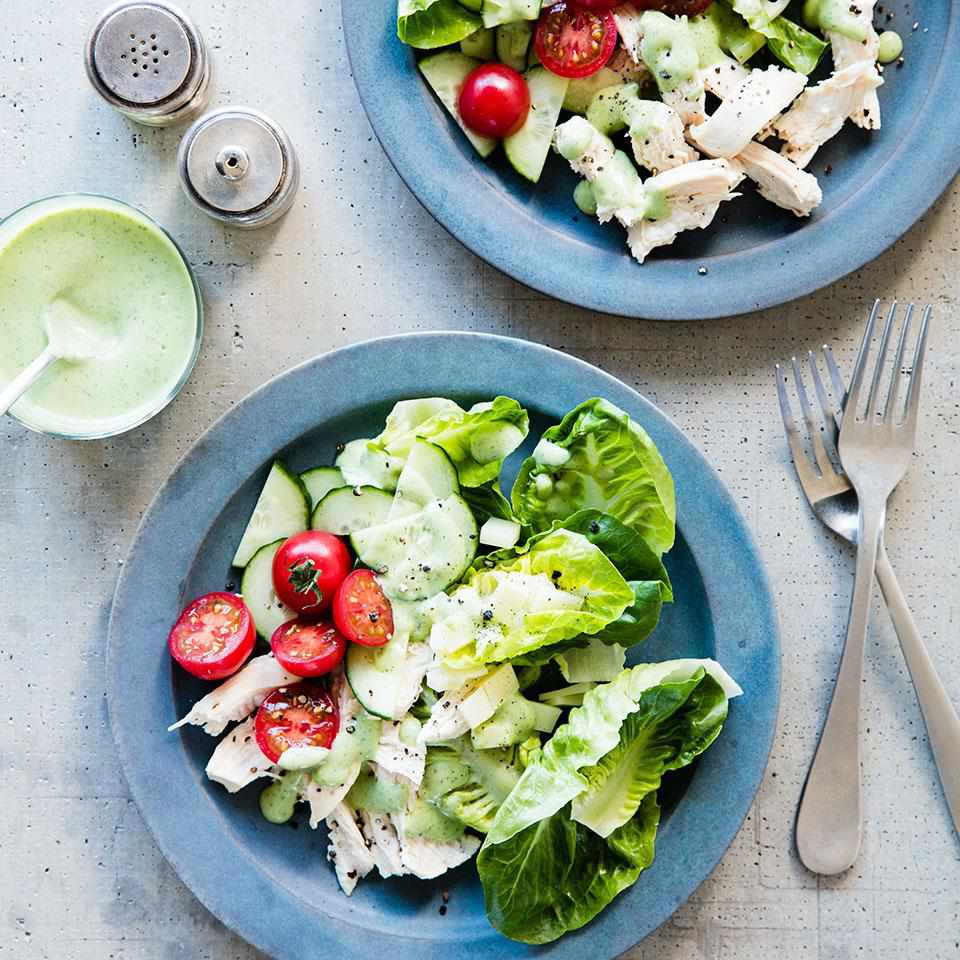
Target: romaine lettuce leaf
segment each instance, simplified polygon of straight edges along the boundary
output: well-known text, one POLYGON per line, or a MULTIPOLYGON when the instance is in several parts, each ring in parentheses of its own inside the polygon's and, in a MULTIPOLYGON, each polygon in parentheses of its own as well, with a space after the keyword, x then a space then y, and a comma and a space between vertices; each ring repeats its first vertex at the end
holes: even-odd
POLYGON ((499 810, 490 831, 487 844, 503 843, 532 824, 551 816, 590 787, 590 781, 584 771, 595 766, 619 744, 622 725, 628 716, 638 710, 647 691, 652 691, 653 706, 644 707, 650 709, 664 709, 676 700, 684 700, 692 680, 694 688, 709 673, 725 692, 728 678, 713 661, 682 660, 640 665, 625 670, 613 681, 596 687, 585 694, 582 706, 571 710, 566 723, 557 728, 553 735, 544 745, 538 760, 525 770, 518 783, 499 810))
POLYGON ((759 31, 767 37, 767 45, 773 55, 792 70, 808 76, 816 67, 829 44, 784 15, 773 20, 766 29, 759 31))
POLYGON ((605 838, 633 817, 644 797, 658 789, 664 773, 687 765, 708 747, 719 734, 727 714, 727 699, 718 683, 705 673, 697 673, 689 681, 664 684, 646 691, 638 702, 637 709, 627 717, 621 729, 619 744, 593 766, 580 772, 588 782, 588 788, 573 800, 571 817, 605 838))
POLYGON ((734 57, 741 63, 745 63, 766 44, 766 38, 747 24, 744 19, 723 3, 715 2, 706 11, 690 20, 690 28, 699 49, 701 67, 710 66, 722 58, 717 54, 725 51, 734 57))
POLYGON ((581 404, 565 416, 560 424, 546 430, 532 457, 525 459, 511 493, 515 515, 534 532, 548 529, 556 521, 562 522, 579 510, 594 508, 607 513, 638 532, 658 557, 674 543, 676 508, 673 480, 657 448, 642 427, 616 406, 596 397, 581 404))
POLYGON ((480 832, 485 832, 491 824, 499 806, 517 783, 522 767, 517 747, 510 749, 476 750, 467 736, 442 744, 428 746, 424 776, 418 795, 435 806, 445 815, 480 832))
POLYGON ((453 402, 438 397, 399 402, 388 417, 384 431, 375 441, 393 457, 405 458, 415 437, 423 438, 443 449, 457 468, 459 482, 465 487, 478 487, 495 482, 499 477, 503 460, 523 442, 528 430, 528 414, 514 399, 498 396, 492 402, 476 404, 467 412, 453 402))
POLYGON ((447 669, 458 671, 474 670, 486 664, 498 663, 571 640, 583 634, 593 635, 620 617, 635 598, 632 588, 602 551, 581 534, 558 528, 521 547, 496 552, 482 559, 451 594, 435 597, 430 644, 439 662, 447 669))
POLYGON ((477 487, 461 487, 461 496, 470 508, 475 518, 478 528, 482 527, 486 520, 492 517, 508 521, 515 521, 510 503, 503 494, 498 483, 494 481, 477 487))
POLYGON ((827 47, 827 43, 782 14, 790 0, 726 0, 735 12, 744 18, 750 27, 767 38, 767 44, 774 56, 791 69, 806 75, 814 70, 827 47))
POLYGON ((570 820, 566 808, 530 826, 503 843, 483 846, 478 857, 478 869, 484 892, 487 914, 493 926, 506 936, 526 943, 539 944, 551 942, 566 932, 584 926, 624 889, 628 888, 653 861, 659 810, 655 793, 650 793, 642 802, 635 817, 603 839, 585 827, 570 820))
POLYGON ((564 528, 581 533, 602 550, 628 582, 634 595, 633 601, 618 618, 596 634, 596 638, 608 644, 634 645, 645 639, 658 624, 663 603, 673 601, 672 587, 664 564, 637 532, 609 515, 596 510, 583 510, 564 520, 564 528))
POLYGON ((591 681, 606 682, 614 679, 624 667, 626 650, 618 644, 608 644, 595 637, 590 639, 588 646, 581 648, 571 648, 557 654, 555 658, 565 680, 570 684, 591 681))
POLYGON ((420 49, 431 49, 457 43, 483 26, 480 16, 468 10, 454 0, 399 0, 397 12, 397 36, 403 42, 420 49))

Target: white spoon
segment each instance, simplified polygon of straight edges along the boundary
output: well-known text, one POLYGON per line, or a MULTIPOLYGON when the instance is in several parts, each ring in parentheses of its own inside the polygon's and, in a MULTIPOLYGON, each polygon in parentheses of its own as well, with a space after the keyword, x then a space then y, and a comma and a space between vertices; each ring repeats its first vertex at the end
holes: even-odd
POLYGON ((82 362, 103 354, 114 345, 115 337, 103 329, 103 325, 64 299, 58 298, 51 303, 46 312, 44 322, 48 343, 42 352, 0 392, 0 416, 7 413, 10 408, 39 378, 51 363, 59 359, 71 362, 82 362))

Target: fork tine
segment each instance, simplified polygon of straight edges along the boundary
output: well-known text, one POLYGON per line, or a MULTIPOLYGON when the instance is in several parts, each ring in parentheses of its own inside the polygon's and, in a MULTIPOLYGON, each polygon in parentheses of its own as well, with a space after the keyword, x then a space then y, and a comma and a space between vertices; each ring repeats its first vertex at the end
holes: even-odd
POLYGON ((817 396, 826 428, 823 432, 822 439, 829 455, 834 462, 838 462, 839 458, 835 443, 834 436, 838 419, 838 415, 827 395, 825 387, 820 375, 814 352, 812 350, 808 352, 808 363, 814 384, 814 388, 817 396))
POLYGON ((880 305, 879 298, 874 304, 869 316, 850 383, 845 410, 850 409, 853 414, 853 419, 856 420, 859 412, 860 393, 863 383, 868 356, 880 305))
POLYGON ((877 413, 876 404, 880 385, 884 372, 887 353, 896 317, 898 303, 895 299, 888 310, 881 337, 879 349, 869 390, 866 411, 867 417, 872 419, 877 413))
POLYGON ((805 490, 811 485, 815 484, 817 479, 809 459, 800 442, 797 429, 784 384, 785 378, 780 364, 775 364, 775 374, 778 398, 781 414, 787 439, 791 454, 801 485, 805 490))
POLYGON ((903 324, 899 338, 893 365, 893 372, 889 390, 883 413, 883 423, 890 423, 893 419, 900 388, 903 378, 902 370, 906 344, 912 322, 914 304, 910 303, 907 307, 903 324))
POLYGON ((932 315, 932 308, 928 303, 923 310, 920 331, 915 351, 905 409, 904 424, 910 431, 915 431, 918 417, 920 387, 927 344, 929 323, 932 315))
POLYGON ((842 416, 847 400, 847 388, 837 364, 832 353, 832 349, 828 344, 824 344, 822 348, 832 383, 833 389, 837 404, 834 414, 837 427, 840 427, 842 416))
POLYGON ((833 467, 822 442, 822 432, 821 425, 816 422, 797 359, 795 357, 791 360, 796 389, 800 403, 802 414, 807 427, 809 437, 812 444, 815 456, 821 475, 826 476, 833 472, 833 467))

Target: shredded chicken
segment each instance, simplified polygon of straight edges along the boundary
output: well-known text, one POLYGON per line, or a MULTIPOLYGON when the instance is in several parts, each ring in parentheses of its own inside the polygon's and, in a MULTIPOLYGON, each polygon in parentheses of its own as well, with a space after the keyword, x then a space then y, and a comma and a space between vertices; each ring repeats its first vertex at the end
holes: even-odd
POLYGON ((307 775, 301 794, 302 799, 308 802, 310 806, 310 813, 309 824, 312 829, 316 829, 320 823, 330 815, 346 796, 359 775, 361 763, 358 759, 349 769, 347 777, 343 784, 334 787, 324 786, 316 783, 311 777, 307 775))
POLYGON ((725 159, 713 159, 693 162, 650 178, 644 185, 647 193, 658 194, 669 206, 668 215, 658 220, 640 219, 628 228, 628 244, 634 257, 642 263, 648 254, 657 247, 672 243, 681 231, 709 226, 721 203, 738 195, 732 191, 743 179, 743 172, 725 159))
POLYGON ((299 682, 301 678, 286 672, 270 654, 252 658, 246 666, 197 702, 186 716, 167 729, 174 730, 186 724, 202 726, 205 732, 216 737, 232 722, 242 720, 255 710, 270 692, 282 686, 299 682))
POLYGON ((705 91, 699 77, 695 77, 690 83, 682 85, 672 91, 663 91, 661 95, 662 101, 673 108, 680 116, 685 126, 689 126, 702 123, 706 118, 706 110, 705 91))
POLYGON ((723 100, 729 99, 736 95, 738 89, 749 74, 749 70, 732 57, 726 56, 699 71, 699 79, 706 90, 723 100))
POLYGON ((640 102, 632 121, 630 134, 632 150, 637 163, 654 174, 697 160, 700 156, 685 140, 683 123, 678 113, 672 108, 661 102, 644 100, 640 102))
POLYGON ((232 730, 230 734, 218 743, 206 767, 206 774, 209 779, 223 785, 230 793, 234 793, 261 777, 270 775, 273 764, 261 751, 257 743, 254 727, 254 718, 249 718, 232 730))
POLYGON ((639 10, 631 3, 627 2, 622 4, 615 8, 613 14, 623 47, 637 64, 643 63, 641 52, 641 45, 643 34, 640 25, 640 20, 643 11, 639 10))
MULTIPOLYGON (((705 93, 700 77, 695 75, 689 82, 682 84, 674 91, 661 91, 662 101, 675 109, 680 116, 685 126, 701 122, 705 117, 705 93)), ((640 22, 643 12, 628 2, 616 7, 613 14, 623 46, 635 64, 644 64, 641 52, 641 46, 643 38, 640 22)))
POLYGON ((751 71, 741 83, 732 96, 722 102, 719 108, 704 122, 690 128, 688 135, 692 142, 703 152, 712 157, 733 157, 740 153, 769 122, 789 105, 804 89, 807 77, 790 70, 772 66, 762 70, 751 71))
POLYGON ((410 837, 405 834, 406 813, 399 813, 392 816, 400 840, 402 861, 405 871, 421 879, 432 879, 465 862, 474 855, 481 845, 480 839, 470 834, 464 834, 460 839, 446 842, 432 840, 421 837, 410 837))
POLYGON ((624 83, 635 82, 641 87, 652 80, 649 70, 644 62, 636 60, 625 47, 619 46, 606 64, 606 68, 618 74, 624 83))
POLYGON ((381 876, 385 878, 405 873, 400 844, 396 829, 389 814, 372 813, 365 811, 359 811, 362 833, 368 841, 370 854, 381 876))
POLYGON ((861 63, 851 65, 805 91, 776 123, 776 133, 784 142, 782 153, 802 168, 806 167, 820 146, 839 132, 848 116, 863 102, 866 94, 881 85, 883 81, 871 63, 861 63))
POLYGON ((808 216, 822 201, 822 192, 815 176, 804 170, 782 155, 754 141, 748 145, 734 160, 743 169, 747 176, 757 184, 760 194, 771 202, 801 217, 808 216))
POLYGON ((389 773, 404 777, 412 786, 415 791, 423 779, 426 756, 426 747, 421 744, 411 746, 401 740, 399 732, 400 723, 396 722, 384 722, 380 738, 372 761, 380 768, 389 773))
MULTIPOLYGON (((879 47, 879 37, 873 25, 875 0, 858 0, 850 5, 849 12, 855 20, 863 29, 866 40, 855 40, 833 31, 828 31, 826 35, 830 43, 836 72, 854 65, 866 65, 881 80, 876 64, 879 47)), ((881 128, 880 106, 875 86, 865 91, 862 102, 856 105, 850 115, 855 124, 865 129, 874 130, 881 128)))
POLYGON ((329 843, 327 857, 334 865, 339 885, 344 893, 349 896, 356 886, 359 879, 366 876, 375 867, 375 861, 357 822, 355 813, 346 803, 340 803, 326 820, 329 833, 329 843))

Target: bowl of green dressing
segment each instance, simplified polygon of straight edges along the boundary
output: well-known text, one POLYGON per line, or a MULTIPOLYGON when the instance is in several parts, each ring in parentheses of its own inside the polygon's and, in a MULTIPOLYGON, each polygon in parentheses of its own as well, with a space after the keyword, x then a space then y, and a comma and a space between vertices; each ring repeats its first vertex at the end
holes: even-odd
POLYGON ((29 429, 68 439, 97 439, 119 434, 146 422, 175 398, 192 371, 202 341, 203 311, 200 290, 189 263, 172 238, 146 214, 123 202, 95 195, 77 194, 44 198, 21 208, 0 223, 0 386, 8 383, 46 347, 45 318, 52 304, 65 301, 98 328, 110 330, 109 347, 82 361, 55 360, 9 412, 29 429))

